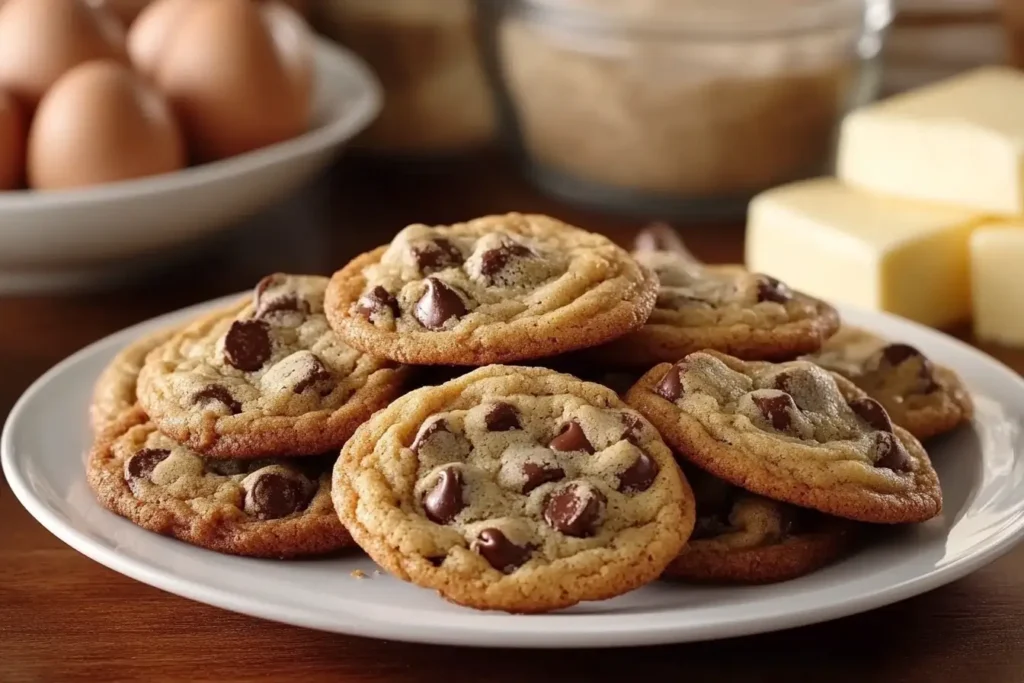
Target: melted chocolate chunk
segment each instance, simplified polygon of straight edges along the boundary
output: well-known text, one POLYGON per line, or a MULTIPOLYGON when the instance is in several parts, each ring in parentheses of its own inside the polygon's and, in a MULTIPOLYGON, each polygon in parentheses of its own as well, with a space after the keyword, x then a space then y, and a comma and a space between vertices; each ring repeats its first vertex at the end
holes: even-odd
POLYGON ((356 307, 356 312, 369 321, 372 316, 389 310, 396 319, 399 315, 399 307, 396 299, 382 286, 376 286, 369 292, 361 296, 357 302, 356 307))
POLYGON ((442 329, 444 325, 449 319, 458 317, 467 313, 466 305, 455 289, 434 278, 427 278, 425 282, 427 289, 416 305, 414 311, 414 317, 425 327, 432 330, 442 329))
POLYGON ((681 373, 683 369, 680 364, 675 364, 669 370, 656 387, 654 392, 668 400, 674 402, 683 394, 683 387, 681 377, 681 373))
POLYGON ((287 275, 283 273, 274 273, 264 277, 258 282, 253 291, 253 305, 258 310, 265 294, 269 290, 281 286, 287 282, 287 275))
POLYGON ((527 494, 545 483, 555 482, 564 479, 565 475, 564 470, 556 465, 550 465, 528 462, 523 465, 522 471, 525 481, 522 490, 522 494, 527 494))
POLYGON ((781 395, 767 397, 761 396, 755 396, 751 399, 776 431, 787 431, 792 425, 792 413, 798 410, 793 398, 788 394, 779 394, 781 395))
POLYGON ((452 267, 457 267, 463 263, 463 256, 460 250, 446 238, 438 238, 412 246, 412 254, 421 272, 425 275, 452 267))
POLYGON ((130 484, 133 480, 147 479, 151 476, 157 465, 170 456, 170 450, 145 448, 138 451, 127 461, 125 469, 126 479, 130 484))
POLYGON ((481 274, 491 279, 505 268, 511 260, 519 258, 532 258, 537 256, 532 250, 521 244, 511 242, 486 251, 481 255, 480 266, 481 274))
POLYGON ((598 490, 588 490, 577 484, 570 484, 551 494, 546 500, 543 511, 544 520, 554 529, 566 535, 576 537, 588 537, 594 534, 600 522, 606 501, 605 496, 598 490))
POLYGON ((493 404, 485 416, 485 423, 488 430, 494 432, 500 432, 516 430, 521 428, 518 412, 513 405, 501 402, 493 404))
POLYGON ((475 546, 478 553, 493 567, 499 571, 507 574, 511 573, 529 560, 532 552, 530 548, 525 548, 512 543, 503 532, 495 528, 486 528, 479 532, 475 546))
POLYGON ((246 496, 246 510, 258 519, 263 520, 279 519, 305 509, 310 499, 308 492, 310 486, 302 481, 273 472, 268 472, 258 476, 246 496))
POLYGON ((233 367, 246 372, 258 371, 271 356, 272 347, 267 323, 261 320, 241 320, 233 322, 225 338, 224 345, 225 360, 233 367))
POLYGON ((874 466, 889 469, 896 472, 905 472, 910 471, 912 462, 908 452, 896 436, 887 432, 877 432, 875 438, 879 457, 874 466))
POLYGON ((410 448, 413 452, 418 453, 420 449, 430 438, 439 433, 451 433, 450 429, 447 422, 444 418, 436 418, 432 421, 424 423, 414 440, 410 448))
POLYGON ((881 352, 886 362, 893 366, 899 365, 912 358, 924 358, 923 354, 914 347, 907 344, 900 343, 888 344, 881 352))
POLYGON ((588 453, 594 453, 594 448, 587 438, 581 426, 575 419, 563 425, 558 435, 549 442, 549 447, 557 451, 582 451, 588 453))
POLYGON ((639 415, 628 412, 621 412, 620 416, 623 426, 623 431, 620 438, 625 440, 635 445, 639 439, 643 428, 643 424, 639 415))
MULTIPOLYGON (((302 393, 306 390, 316 385, 323 385, 333 380, 333 377, 324 365, 321 360, 311 353, 308 357, 308 362, 301 367, 302 374, 295 385, 294 390, 296 394, 302 393)), ((324 391, 329 394, 333 387, 321 386, 321 395, 326 395, 324 391)))
POLYGON ((646 454, 642 452, 633 463, 619 475, 619 492, 639 492, 646 491, 654 482, 659 472, 659 468, 655 460, 646 454))
POLYGON ((463 480, 461 472, 457 469, 452 467, 448 467, 440 471, 437 483, 424 497, 423 504, 428 519, 439 524, 446 524, 452 521, 455 517, 465 506, 463 498, 463 480))
POLYGON ((260 302, 256 310, 254 317, 261 320, 269 319, 280 313, 298 313, 304 316, 308 315, 310 311, 310 307, 308 302, 293 294, 283 294, 275 297, 264 297, 260 302))
POLYGON ((858 398, 849 403, 850 408, 873 429, 885 432, 893 432, 893 427, 890 418, 882 405, 876 400, 869 398, 858 398))
POLYGON ((223 385, 211 384, 194 394, 192 398, 192 403, 198 405, 206 403, 210 401, 216 401, 222 403, 230 410, 231 414, 238 414, 242 409, 241 405, 223 385))
POLYGON ((785 303, 789 301, 793 298, 792 290, 785 284, 773 277, 762 275, 758 281, 757 292, 757 302, 767 302, 785 303))

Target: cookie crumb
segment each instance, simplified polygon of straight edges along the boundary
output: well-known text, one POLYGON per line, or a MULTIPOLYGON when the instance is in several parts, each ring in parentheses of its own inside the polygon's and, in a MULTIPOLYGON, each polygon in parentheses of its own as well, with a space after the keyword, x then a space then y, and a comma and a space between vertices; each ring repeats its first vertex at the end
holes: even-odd
POLYGON ((354 578, 359 579, 363 579, 367 578, 367 574, 361 570, 357 569, 352 571, 350 575, 354 578))

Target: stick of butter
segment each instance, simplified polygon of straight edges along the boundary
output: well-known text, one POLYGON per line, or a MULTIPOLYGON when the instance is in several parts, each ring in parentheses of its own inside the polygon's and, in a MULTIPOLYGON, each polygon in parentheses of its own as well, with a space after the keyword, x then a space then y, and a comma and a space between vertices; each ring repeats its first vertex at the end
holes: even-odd
POLYGON ((985 224, 976 229, 969 240, 975 335, 980 339, 1008 345, 1024 346, 1024 224, 985 224))
POLYGON ((971 211, 892 199, 850 188, 831 178, 822 178, 774 188, 757 196, 750 204, 746 240, 746 261, 749 269, 774 276, 794 288, 831 302, 846 303, 869 309, 888 311, 933 326, 944 326, 970 317, 970 298, 967 242, 973 228, 983 220, 982 215, 971 211))
POLYGON ((837 165, 839 178, 849 184, 899 197, 934 201, 1002 214, 1024 214, 1024 74, 1007 67, 986 67, 855 110, 844 119, 841 129, 837 165))

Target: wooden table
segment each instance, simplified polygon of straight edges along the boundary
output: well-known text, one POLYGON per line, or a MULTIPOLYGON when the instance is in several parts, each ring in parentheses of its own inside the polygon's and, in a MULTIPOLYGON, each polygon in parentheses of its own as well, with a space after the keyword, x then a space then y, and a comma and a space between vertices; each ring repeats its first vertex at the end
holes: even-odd
MULTIPOLYGON (((826 624, 762 636, 702 644, 585 652, 472 650, 384 642, 305 630, 234 614, 167 594, 112 572, 68 548, 38 525, 18 504, 5 481, 0 484, 0 683, 61 683, 65 681, 442 681, 446 683, 552 681, 793 681, 797 679, 864 682, 1024 682, 1024 546, 964 580, 899 604, 826 624)), ((440 168, 424 167, 401 174, 362 162, 347 161, 295 199, 256 218, 188 262, 113 292, 82 295, 0 298, 0 415, 5 415, 21 392, 48 367, 81 347, 123 327, 167 311, 251 286, 261 275, 276 270, 329 273, 353 255, 385 241, 404 224, 417 221, 442 223, 491 212, 514 210, 548 212, 627 243, 637 222, 589 214, 542 197, 525 185, 501 159, 487 156, 440 168)), ((741 257, 742 227, 730 225, 686 229, 685 236, 697 255, 711 261, 737 260, 741 257)), ((1024 354, 988 349, 1019 370, 1024 370, 1024 354)))

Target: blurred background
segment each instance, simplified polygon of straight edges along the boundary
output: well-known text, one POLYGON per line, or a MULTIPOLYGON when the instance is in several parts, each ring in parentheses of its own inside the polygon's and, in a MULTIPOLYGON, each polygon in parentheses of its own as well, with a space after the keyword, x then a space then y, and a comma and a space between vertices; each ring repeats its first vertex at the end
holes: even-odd
POLYGON ((147 312, 240 288, 269 270, 332 271, 357 252, 378 245, 409 222, 446 222, 506 210, 545 211, 628 243, 634 229, 650 219, 669 219, 695 241, 695 250, 708 260, 739 260, 745 207, 753 195, 772 186, 831 172, 838 124, 846 112, 865 103, 948 77, 978 65, 1024 62, 1024 2, 1011 0, 329 0, 0 0, 0 290, 15 303, 42 294, 83 297, 82 306, 140 299, 147 312))

